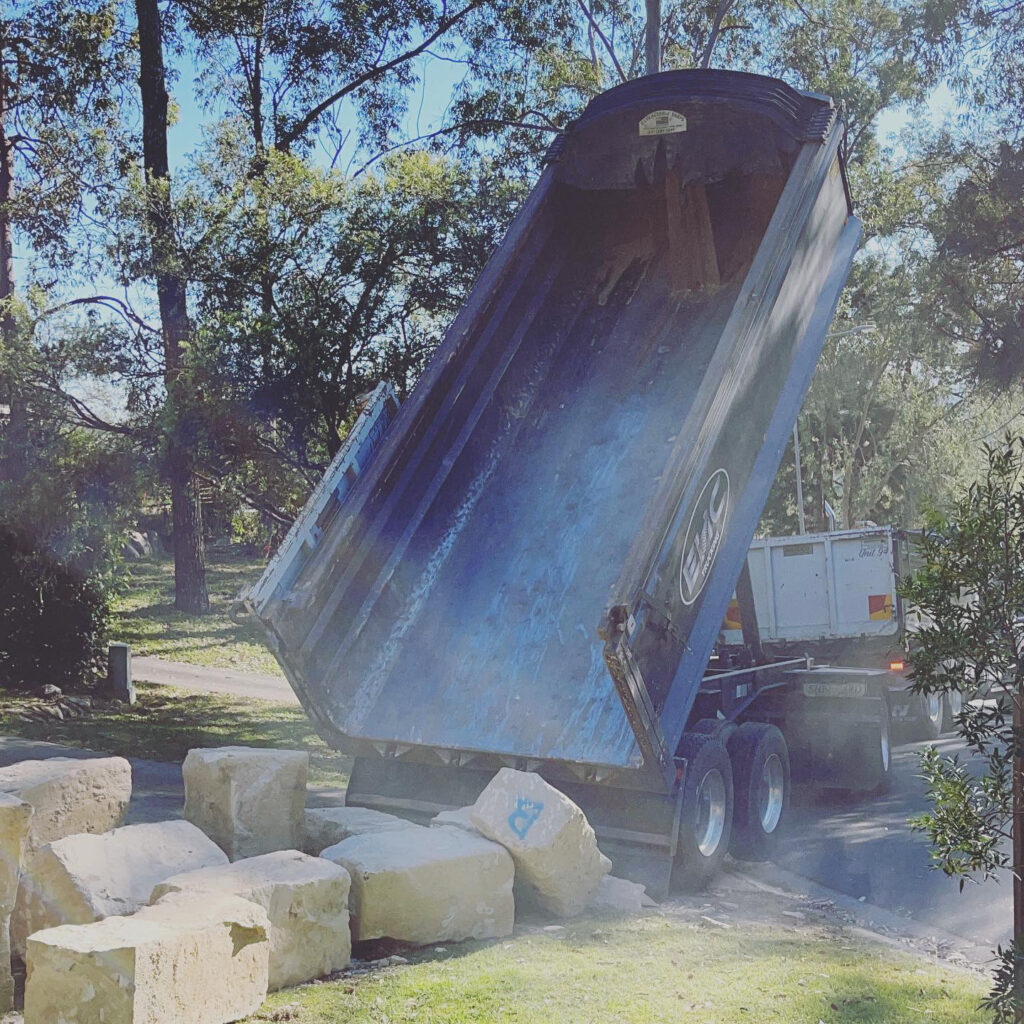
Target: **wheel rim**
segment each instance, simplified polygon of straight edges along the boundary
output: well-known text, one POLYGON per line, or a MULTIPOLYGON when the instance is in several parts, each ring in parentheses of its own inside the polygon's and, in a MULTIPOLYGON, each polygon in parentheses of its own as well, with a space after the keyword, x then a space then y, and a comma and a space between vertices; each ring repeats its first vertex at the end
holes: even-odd
POLYGON ((759 791, 759 816, 762 829, 766 834, 772 833, 778 825, 781 818, 784 800, 785 780, 783 765, 778 755, 773 753, 766 760, 762 770, 759 791))
POLYGON ((726 788, 724 779, 720 771, 716 769, 707 773, 701 781, 697 796, 698 815, 696 833, 698 850, 703 857, 711 857, 718 848, 724 831, 726 816, 726 788))
POLYGON ((883 707, 880 723, 880 742, 881 764, 883 773, 888 773, 890 764, 890 746, 888 717, 886 709, 883 707))
POLYGON ((934 724, 940 723, 942 712, 942 706, 941 697, 937 694, 928 694, 926 700, 926 714, 929 720, 934 724))

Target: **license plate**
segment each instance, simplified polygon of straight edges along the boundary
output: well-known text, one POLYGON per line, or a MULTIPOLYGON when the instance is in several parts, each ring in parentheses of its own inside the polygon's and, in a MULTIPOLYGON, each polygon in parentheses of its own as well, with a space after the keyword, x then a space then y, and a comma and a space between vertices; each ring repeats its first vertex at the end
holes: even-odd
POLYGON ((861 698, 867 696, 867 685, 862 682, 803 682, 803 692, 805 696, 816 697, 861 698))

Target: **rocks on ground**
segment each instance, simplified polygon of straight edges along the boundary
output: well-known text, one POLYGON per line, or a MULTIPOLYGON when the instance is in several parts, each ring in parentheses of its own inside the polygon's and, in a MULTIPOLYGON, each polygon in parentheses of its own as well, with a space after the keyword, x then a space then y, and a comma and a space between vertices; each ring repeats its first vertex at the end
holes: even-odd
POLYGON ((63 924, 84 924, 110 916, 130 914, 149 904, 154 886, 169 876, 184 871, 227 863, 227 858, 221 849, 200 830, 187 821, 175 821, 130 825, 101 834, 77 834, 49 843, 36 853, 33 868, 33 884, 26 894, 25 917, 27 934, 63 924))
POLYGON ((514 924, 514 865, 507 851, 497 844, 453 829, 433 829, 411 825, 405 829, 355 835, 323 851, 320 856, 346 867, 352 879, 351 909, 354 940, 360 941, 385 937, 416 944, 473 938, 492 938, 510 934, 514 924))
POLYGON ((269 989, 275 990, 319 978, 347 967, 350 957, 349 903, 350 881, 348 872, 340 865, 296 851, 280 851, 236 862, 223 867, 210 867, 171 876, 156 886, 151 896, 154 903, 173 892, 231 894, 258 903, 269 915, 269 989))
POLYGON ((413 827, 406 819, 371 809, 353 806, 306 809, 304 816, 304 837, 303 851, 317 857, 324 849, 355 835, 413 827))
POLYGON ((448 827, 458 828, 476 835, 481 834, 472 820, 471 815, 472 806, 467 806, 440 812, 430 820, 430 826, 435 828, 448 827))
POLYGON ((517 880, 529 885, 532 897, 540 907, 558 916, 567 917, 582 913, 597 890, 602 877, 609 872, 612 863, 598 849, 595 833, 580 808, 566 796, 535 773, 502 768, 485 788, 470 810, 470 818, 481 834, 505 847, 515 861, 517 880))
POLYGON ((33 810, 31 805, 15 796, 0 792, 0 1014, 13 1007, 15 989, 11 966, 10 921, 17 896, 24 852, 33 810))
POLYGON ((301 849, 305 838, 304 817, 305 794, 308 771, 308 753, 300 751, 229 746, 219 748, 190 750, 183 764, 185 792, 184 817, 199 827, 221 847, 232 861, 281 850, 301 849))
POLYGON ((267 993, 269 956, 269 923, 265 909, 255 903, 233 896, 170 894, 157 904, 125 917, 112 917, 87 925, 66 925, 38 932, 28 940, 25 1012, 25 1024, 226 1024, 255 1012, 267 993))
POLYGON ((131 767, 127 760, 118 757, 89 759, 57 758, 23 761, 0 769, 0 792, 5 792, 31 805, 33 809, 25 842, 25 852, 17 901, 11 921, 11 941, 13 952, 23 955, 28 931, 25 909, 34 890, 34 862, 39 850, 47 844, 77 833, 102 833, 121 825, 131 796, 131 767))

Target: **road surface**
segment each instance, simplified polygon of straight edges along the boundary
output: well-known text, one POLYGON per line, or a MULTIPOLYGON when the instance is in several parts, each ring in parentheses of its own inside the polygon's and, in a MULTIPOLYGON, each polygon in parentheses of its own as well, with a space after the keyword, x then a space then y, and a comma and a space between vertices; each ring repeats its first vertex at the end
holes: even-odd
POLYGON ((166 685, 205 692, 222 693, 282 702, 295 705, 299 702, 287 681, 282 675, 269 675, 167 661, 152 657, 132 656, 132 673, 135 681, 166 685))
MULTIPOLYGON (((1000 883, 968 884, 961 895, 958 882, 929 867, 929 846, 925 836, 910 832, 906 819, 929 809, 923 783, 918 777, 918 754, 928 744, 914 743, 893 748, 893 781, 887 793, 881 796, 839 798, 832 792, 799 791, 792 810, 789 833, 776 862, 785 869, 828 888, 952 934, 989 949, 1010 942, 1012 927, 1012 891, 1008 874, 1000 883)), ((937 745, 944 754, 963 753, 964 747, 958 740, 942 739, 937 745)))

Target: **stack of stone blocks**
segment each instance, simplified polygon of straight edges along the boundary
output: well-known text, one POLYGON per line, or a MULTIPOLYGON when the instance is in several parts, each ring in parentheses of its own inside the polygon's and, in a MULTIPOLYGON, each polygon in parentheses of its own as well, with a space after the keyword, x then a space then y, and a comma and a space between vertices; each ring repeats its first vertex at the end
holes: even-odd
POLYGON ((331 975, 348 965, 352 942, 388 937, 414 944, 502 937, 513 931, 517 895, 559 916, 573 916, 593 902, 622 897, 624 882, 609 878, 610 861, 599 852, 593 830, 576 804, 536 775, 502 768, 471 807, 441 813, 427 827, 362 807, 304 808, 309 757, 304 752, 228 747, 190 751, 184 763, 185 820, 123 826, 131 791, 131 766, 120 758, 23 762, 0 771, 0 1008, 10 1008, 14 991, 5 946, 27 959, 25 1024, 180 1024, 225 1024, 255 1012, 269 991, 331 975))

